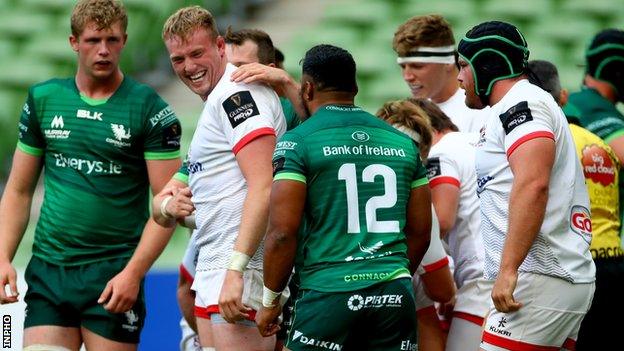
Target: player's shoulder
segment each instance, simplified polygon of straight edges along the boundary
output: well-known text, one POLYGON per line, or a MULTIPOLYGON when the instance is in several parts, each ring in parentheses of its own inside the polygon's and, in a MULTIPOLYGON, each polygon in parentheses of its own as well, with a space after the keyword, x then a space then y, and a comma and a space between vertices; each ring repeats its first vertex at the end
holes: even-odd
POLYGON ((75 84, 73 78, 53 78, 48 80, 40 82, 35 84, 30 87, 29 92, 35 99, 52 95, 66 93, 70 91, 75 91, 75 84))

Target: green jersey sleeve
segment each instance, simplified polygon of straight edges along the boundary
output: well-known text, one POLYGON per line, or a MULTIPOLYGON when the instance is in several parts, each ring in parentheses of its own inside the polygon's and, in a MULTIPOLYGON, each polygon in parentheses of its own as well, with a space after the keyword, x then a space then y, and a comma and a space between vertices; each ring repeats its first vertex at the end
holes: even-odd
POLYGON ((34 156, 41 156, 46 146, 45 139, 41 133, 40 124, 37 118, 37 114, 32 93, 30 90, 27 99, 23 107, 18 127, 18 143, 17 147, 24 152, 25 152, 34 156))
POLYGON ((294 180, 306 183, 306 169, 304 155, 304 147, 302 138, 293 133, 285 133, 277 144, 273 156, 273 167, 274 181, 281 180, 294 180))
POLYGON ((186 184, 188 184, 189 173, 188 166, 188 160, 185 160, 178 171, 174 174, 173 178, 186 184))
POLYGON ((280 97, 280 101, 286 121, 287 126, 287 130, 293 129, 300 124, 300 120, 291 102, 287 98, 280 97))
POLYGON ((428 184, 427 172, 419 156, 420 154, 418 148, 414 145, 416 157, 416 169, 414 173, 414 176, 411 183, 411 187, 412 189, 420 186, 428 184))
POLYGON ((176 158, 180 156, 180 141, 182 130, 180 123, 174 112, 166 102, 157 95, 153 97, 153 103, 151 107, 148 111, 149 120, 146 124, 146 137, 144 147, 145 159, 151 160, 168 159, 176 158))

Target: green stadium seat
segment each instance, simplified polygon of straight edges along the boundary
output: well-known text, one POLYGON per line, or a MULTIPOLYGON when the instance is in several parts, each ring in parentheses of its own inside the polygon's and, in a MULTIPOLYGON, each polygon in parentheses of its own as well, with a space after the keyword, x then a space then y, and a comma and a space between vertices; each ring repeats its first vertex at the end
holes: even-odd
MULTIPOLYGON (((573 16, 586 18, 588 17, 593 18, 599 22, 606 22, 612 19, 614 19, 624 14, 624 3, 620 2, 618 5, 616 0, 567 0, 562 3, 562 9, 570 12, 573 16)), ((621 28, 622 22, 621 21, 620 26, 621 28)))
POLYGON ((438 14, 444 17, 452 24, 455 22, 474 17, 475 10, 475 6, 472 1, 418 1, 416 2, 412 2, 406 6, 404 20, 417 15, 438 14))
POLYGON ((361 30, 371 29, 375 23, 382 23, 393 17, 393 8, 383 1, 349 1, 347 2, 335 2, 327 6, 323 18, 323 22, 330 24, 340 23, 338 24, 353 26, 361 30))
MULTIPOLYGON (((578 18, 574 16, 561 15, 556 17, 544 18, 531 27, 531 30, 527 32, 527 36, 533 37, 542 41, 548 45, 553 45, 561 48, 567 52, 563 56, 564 59, 571 57, 568 51, 573 47, 582 42, 585 46, 594 34, 599 30, 596 22, 588 19, 578 18)), ((529 46, 532 44, 529 41, 529 46)))
POLYGON ((371 103, 379 108, 384 103, 389 100, 396 100, 406 98, 410 96, 410 91, 406 84, 403 80, 397 67, 397 72, 392 74, 386 70, 386 74, 381 75, 380 78, 370 82, 366 95, 370 97, 371 103))
POLYGON ((20 0, 21 5, 25 6, 25 7, 38 10, 43 11, 47 13, 62 14, 67 14, 71 13, 71 10, 76 3, 76 0, 20 0))
POLYGON ((526 26, 531 23, 538 20, 543 17, 547 18, 551 17, 553 6, 553 2, 548 0, 533 0, 511 1, 490 0, 484 4, 481 9, 482 13, 491 20, 501 20, 510 22, 518 27, 522 31, 526 30, 526 26))
POLYGON ((51 16, 41 12, 28 11, 23 9, 12 11, 4 11, 0 13, 0 37, 13 39, 16 40, 22 40, 36 33, 41 33, 49 30, 53 22, 51 16))
POLYGON ((39 59, 26 56, 16 57, 14 59, 15 64, 9 65, 0 65, 0 86, 16 89, 24 89, 35 83, 49 79, 55 76, 56 73, 53 66, 45 61, 39 59))

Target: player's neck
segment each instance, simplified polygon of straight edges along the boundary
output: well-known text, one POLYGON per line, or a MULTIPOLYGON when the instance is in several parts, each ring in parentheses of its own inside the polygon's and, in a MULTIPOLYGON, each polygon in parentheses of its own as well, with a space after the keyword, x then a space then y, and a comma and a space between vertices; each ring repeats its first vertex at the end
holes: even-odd
POLYGON ((501 100, 517 82, 523 79, 526 79, 526 75, 522 75, 514 78, 510 78, 497 81, 493 85, 489 100, 489 106, 493 106, 501 100))
POLYGON ((617 102, 617 97, 614 88, 610 84, 603 81, 598 80, 588 75, 586 75, 584 79, 584 85, 595 90, 602 96, 606 99, 610 101, 614 104, 617 102))
POLYGON ((98 99, 104 99, 109 97, 114 94, 121 84, 124 77, 123 73, 119 70, 107 78, 99 79, 90 76, 84 73, 79 70, 75 78, 76 85, 81 93, 89 98, 98 99))
POLYGON ((439 104, 443 103, 449 100, 456 93, 459 88, 459 83, 454 77, 451 81, 450 79, 447 83, 437 96, 432 96, 431 99, 434 103, 439 104))
POLYGON ((316 91, 313 100, 308 102, 309 108, 312 114, 316 113, 317 110, 323 106, 330 105, 339 105, 354 106, 354 94, 347 92, 320 92, 316 91))

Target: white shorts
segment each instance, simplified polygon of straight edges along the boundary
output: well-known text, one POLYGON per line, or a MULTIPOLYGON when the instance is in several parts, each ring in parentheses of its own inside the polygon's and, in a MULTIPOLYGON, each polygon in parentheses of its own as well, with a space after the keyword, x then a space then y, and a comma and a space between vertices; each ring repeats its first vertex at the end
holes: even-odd
POLYGON ((414 290, 415 295, 415 299, 416 313, 424 311, 428 309, 434 308, 434 301, 430 299, 427 295, 424 290, 424 285, 421 278, 418 274, 414 274, 412 278, 412 283, 414 290))
MULTIPOLYGON (((202 271, 196 273, 192 288, 196 292, 195 307, 195 316, 210 319, 210 314, 220 313, 218 303, 221 290, 227 270, 223 269, 221 270, 202 271)), ((243 288, 242 303, 254 310, 249 315, 249 319, 253 321, 255 318, 255 314, 262 306, 263 284, 263 278, 262 271, 250 269, 244 271, 243 276, 243 288)), ((282 294, 280 301, 282 306, 289 296, 289 291, 287 287, 282 294)))
POLYGON ((491 301, 491 290, 494 282, 481 278, 465 281, 461 288, 456 292, 456 300, 453 312, 453 318, 460 318, 481 326, 490 309, 491 301))
POLYGON ((487 351, 510 350, 551 350, 556 351, 562 348, 573 349, 582 320, 591 305, 595 287, 595 283, 573 284, 561 279, 533 273, 519 273, 517 285, 514 294, 514 299, 524 305, 518 311, 509 313, 498 312, 491 303, 490 313, 487 318, 481 344, 481 348, 487 351))

